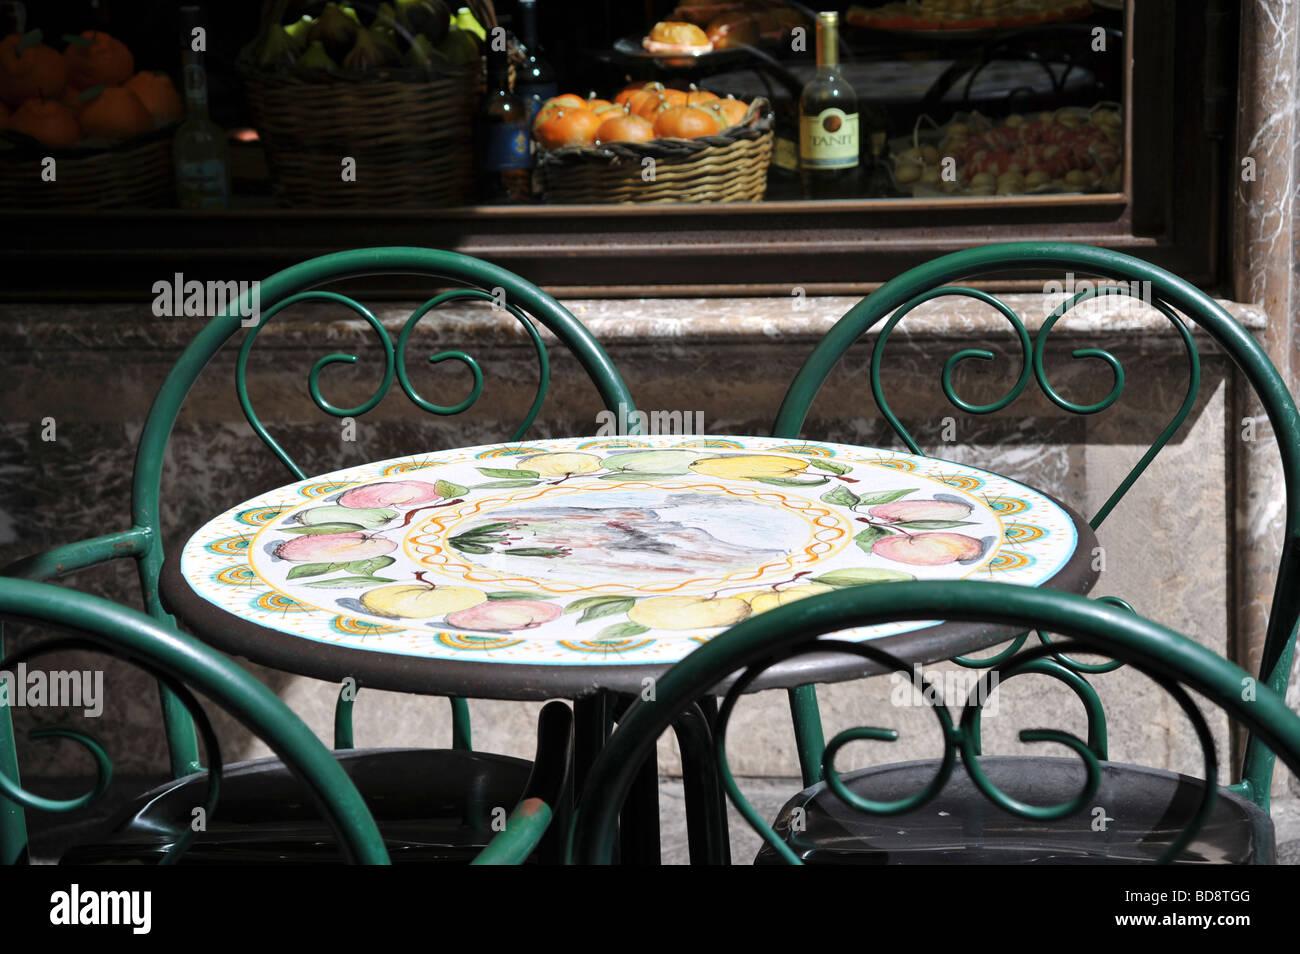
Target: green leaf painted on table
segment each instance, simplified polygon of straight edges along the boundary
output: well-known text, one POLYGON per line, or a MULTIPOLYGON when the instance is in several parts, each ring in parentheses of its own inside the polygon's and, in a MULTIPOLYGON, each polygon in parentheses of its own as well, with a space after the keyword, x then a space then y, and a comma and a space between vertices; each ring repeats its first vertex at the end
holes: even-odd
POLYGON ((439 479, 435 483, 435 489, 442 497, 448 499, 458 497, 468 493, 468 488, 464 486, 448 481, 439 479))
POLYGON ((347 576, 330 579, 313 581, 303 585, 322 588, 351 588, 367 586, 377 582, 397 582, 392 579, 370 576, 347 576))
POLYGON ((812 467, 830 472, 839 475, 843 475, 851 472, 852 468, 848 465, 827 459, 817 458, 808 458, 812 467))
POLYGON ((828 482, 830 478, 826 477, 822 477, 814 480, 797 480, 786 478, 758 477, 748 477, 747 479, 771 485, 793 487, 810 487, 822 485, 828 482))
POLYGON ((287 575, 287 579, 292 580, 313 576, 317 576, 331 571, 336 568, 337 564, 323 563, 315 563, 311 564, 303 564, 293 567, 287 575))
POLYGON ((878 568, 856 567, 832 571, 822 575, 810 578, 812 581, 837 588, 844 588, 854 586, 885 582, 907 581, 916 579, 912 574, 890 569, 878 568))
POLYGON ((602 604, 588 607, 584 611, 578 622, 583 623, 591 620, 627 612, 635 605, 635 599, 627 598, 602 604))
POLYGON ((486 594, 489 601, 522 600, 547 600, 557 598, 553 595, 524 591, 493 591, 486 594))
POLYGON ((474 485, 471 489, 503 489, 529 487, 535 486, 541 482, 537 480, 503 480, 490 483, 474 485))
POLYGON ((838 486, 820 496, 820 500, 833 505, 849 507, 854 507, 859 503, 860 499, 857 494, 842 486, 838 486))
POLYGON ((471 528, 457 535, 457 539, 471 539, 512 527, 514 523, 507 521, 499 521, 471 528))
POLYGON ((454 538, 448 539, 448 545, 461 552, 475 554, 484 554, 492 552, 491 547, 477 543, 467 542, 454 538))
POLYGON ((867 506, 888 503, 896 500, 915 492, 917 488, 907 488, 898 490, 882 491, 871 493, 864 493, 859 496, 859 506, 867 506))
POLYGON ((291 534, 307 534, 311 535, 349 533, 361 531, 366 528, 354 523, 327 523, 310 526, 283 528, 283 532, 291 534))
POLYGON ((540 478, 540 473, 535 471, 520 469, 492 468, 486 467, 478 467, 477 470, 485 476, 493 478, 515 479, 516 478, 540 478))
POLYGON ((905 523, 898 523, 893 525, 905 529, 928 530, 936 530, 976 525, 976 521, 953 521, 929 519, 931 520, 918 520, 905 523))
POLYGON ((367 529, 377 529, 390 522, 398 516, 398 511, 391 508, 351 508, 334 505, 305 509, 296 514, 294 519, 300 524, 311 526, 334 525, 342 523, 355 524, 367 529))
POLYGON ((601 630, 594 638, 598 640, 606 640, 621 639, 642 634, 649 631, 647 627, 630 622, 611 625, 601 630))
POLYGON ((371 558, 349 562, 341 565, 350 572, 359 575, 371 575, 378 570, 382 569, 395 563, 395 558, 388 556, 377 556, 371 558))
POLYGON ((539 557, 555 557, 565 555, 563 550, 555 548, 515 548, 502 551, 507 554, 516 556, 539 557))
POLYGON ((613 603, 620 603, 629 601, 635 602, 634 598, 610 595, 612 596, 597 596, 578 599, 566 605, 563 611, 565 614, 587 610, 592 607, 597 607, 613 603))
POLYGON ((854 541, 859 548, 868 553, 872 553, 872 545, 878 540, 884 537, 892 534, 892 531, 879 527, 869 527, 858 534, 854 537, 854 541))

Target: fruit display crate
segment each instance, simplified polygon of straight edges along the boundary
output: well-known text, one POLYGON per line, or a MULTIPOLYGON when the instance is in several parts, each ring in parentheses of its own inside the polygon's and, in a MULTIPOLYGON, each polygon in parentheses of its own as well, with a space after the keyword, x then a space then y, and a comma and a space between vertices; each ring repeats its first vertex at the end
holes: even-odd
POLYGON ((718 134, 691 139, 664 138, 634 143, 617 142, 594 146, 573 146, 539 153, 538 171, 544 200, 553 203, 595 203, 718 202, 757 201, 764 197, 773 147, 773 113, 767 100, 757 97, 740 123, 718 134))
MULTIPOLYGON (((353 72, 333 66, 326 69, 273 69, 259 64, 255 41, 241 52, 236 65, 243 81, 255 125, 266 152, 274 191, 280 203, 293 207, 448 207, 469 203, 474 187, 473 116, 484 89, 484 67, 481 55, 466 63, 439 62, 426 68, 396 66, 353 72), (342 179, 348 159, 355 175, 342 179)), ((479 23, 489 30, 497 23, 492 5, 481 0, 470 5, 479 23)))
POLYGON ((256 127, 265 146, 277 196, 288 206, 382 206, 403 203, 431 206, 452 206, 468 202, 473 184, 472 126, 474 110, 483 88, 482 68, 469 66, 454 74, 418 81, 378 80, 369 82, 311 81, 292 76, 271 78, 245 74, 245 84, 256 127), (344 157, 355 160, 356 178, 346 189, 338 188, 344 157))

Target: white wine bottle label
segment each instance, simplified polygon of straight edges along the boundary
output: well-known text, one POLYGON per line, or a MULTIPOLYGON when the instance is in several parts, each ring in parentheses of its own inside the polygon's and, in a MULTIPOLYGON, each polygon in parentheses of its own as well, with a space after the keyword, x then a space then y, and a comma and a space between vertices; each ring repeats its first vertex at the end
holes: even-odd
POLYGON ((802 115, 800 131, 800 158, 804 167, 815 169, 839 169, 856 167, 859 162, 859 118, 857 113, 846 113, 839 109, 831 107, 814 116, 802 115))

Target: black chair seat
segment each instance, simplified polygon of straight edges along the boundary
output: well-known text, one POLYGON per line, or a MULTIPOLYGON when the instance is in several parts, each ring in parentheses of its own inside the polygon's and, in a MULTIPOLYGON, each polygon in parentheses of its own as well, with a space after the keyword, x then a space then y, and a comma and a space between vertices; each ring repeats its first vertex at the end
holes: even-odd
MULTIPOLYGON (((533 762, 467 750, 402 749, 337 750, 335 756, 364 798, 382 834, 393 862, 466 864, 474 858, 495 833, 493 822, 512 811, 527 786, 533 762)), ((343 859, 331 830, 322 819, 307 790, 277 758, 268 758, 226 765, 216 811, 182 858, 182 864, 341 863, 343 859)), ((60 864, 156 863, 176 838, 176 831, 190 829, 195 807, 204 804, 207 773, 196 773, 141 794, 96 835, 90 835, 62 857, 60 864)))
MULTIPOLYGON (((887 817, 867 815, 842 802, 823 782, 802 791, 782 808, 773 828, 806 864, 1064 864, 1151 863, 1182 831, 1198 807, 1204 784, 1200 779, 1148 768, 1104 761, 1099 789, 1084 808, 1063 820, 1043 822, 1023 819, 996 806, 976 788, 960 764, 936 798, 912 813, 887 817), (1098 807, 1106 812, 1105 830, 1095 830, 1098 807), (791 829, 802 807, 801 832, 791 829)), ((1275 864, 1275 839, 1269 814, 1250 801, 1220 787, 1210 818, 1178 858, 1178 863, 1275 864)), ((1075 758, 985 757, 979 762, 990 781, 1009 796, 1032 805, 1047 806, 1071 801, 1083 787, 1085 769, 1075 758)), ((927 759, 846 773, 841 777, 852 793, 878 801, 898 800, 923 789, 934 776, 939 763, 927 759)), ((777 853, 764 843, 755 864, 782 863, 777 853)))

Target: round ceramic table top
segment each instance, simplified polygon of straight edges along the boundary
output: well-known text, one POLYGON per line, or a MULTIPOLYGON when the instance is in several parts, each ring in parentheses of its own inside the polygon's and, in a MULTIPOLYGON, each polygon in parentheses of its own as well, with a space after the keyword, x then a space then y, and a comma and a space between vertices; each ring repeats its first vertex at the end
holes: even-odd
MULTIPOLYGON (((646 674, 661 670, 737 622, 786 602, 847 586, 896 580, 977 578, 1085 592, 1095 580, 1089 556, 1095 540, 1082 522, 1048 496, 998 475, 945 461, 861 447, 770 438, 637 437, 562 439, 475 447, 374 463, 301 481, 255 497, 205 524, 164 569, 163 595, 173 610, 218 647, 283 670, 381 688, 502 698, 575 697, 598 689, 637 690, 646 674)), ((871 640, 913 662, 945 658, 996 642, 995 628, 928 621, 846 630, 836 638, 871 640)), ((865 661, 840 656, 838 664, 806 656, 796 682, 851 676, 865 661)))

